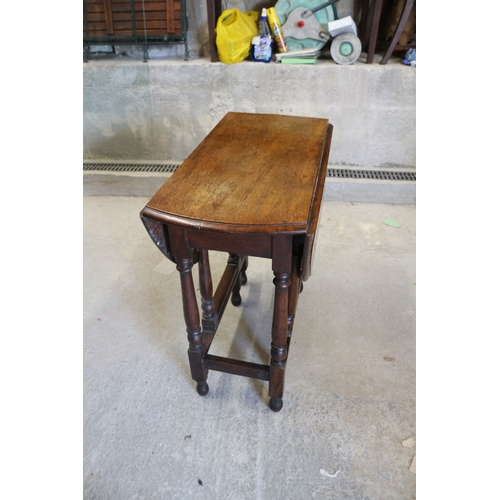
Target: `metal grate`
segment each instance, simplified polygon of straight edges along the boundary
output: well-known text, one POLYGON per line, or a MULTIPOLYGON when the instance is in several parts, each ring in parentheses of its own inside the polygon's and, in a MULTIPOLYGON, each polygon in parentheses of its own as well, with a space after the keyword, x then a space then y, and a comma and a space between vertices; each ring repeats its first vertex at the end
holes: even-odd
MULTIPOLYGON (((383 171, 361 170, 345 169, 327 168, 327 177, 332 178, 360 179, 392 180, 397 181, 416 181, 416 172, 383 171)), ((179 164, 132 164, 110 163, 83 163, 83 171, 98 171, 121 172, 144 172, 173 173, 178 168, 179 164)))
POLYGON ((108 163, 83 163, 83 171, 99 171, 122 172, 156 172, 173 173, 178 168, 179 164, 130 164, 108 163))
POLYGON ((414 172, 381 171, 362 170, 342 169, 337 169, 329 168, 327 171, 327 177, 357 179, 368 179, 404 181, 416 181, 416 173, 414 172))

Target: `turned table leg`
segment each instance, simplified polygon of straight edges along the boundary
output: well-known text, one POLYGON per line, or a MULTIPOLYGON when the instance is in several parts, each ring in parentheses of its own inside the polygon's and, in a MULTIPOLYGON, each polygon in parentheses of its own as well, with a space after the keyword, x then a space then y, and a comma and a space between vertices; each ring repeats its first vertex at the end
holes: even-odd
POLYGON ((247 282, 247 278, 246 271, 248 267, 248 256, 244 256, 244 261, 241 272, 241 285, 244 286, 247 282))
POLYGON ((199 260, 198 264, 199 272, 199 282, 201 299, 203 331, 215 332, 217 327, 216 322, 212 280, 209 259, 208 250, 199 249, 199 260))
POLYGON ((292 266, 291 283, 288 292, 288 337, 292 333, 298 300, 299 295, 302 290, 302 283, 300 273, 300 260, 298 256, 293 256, 292 266))
POLYGON ((283 405, 284 379, 287 356, 288 316, 289 289, 291 281, 292 261, 292 237, 288 235, 280 235, 273 238, 273 251, 272 260, 273 270, 275 277, 273 281, 275 289, 274 307, 272 329, 271 358, 269 369, 269 384, 270 408, 275 412, 280 411, 283 405))
MULTIPOLYGON (((234 286, 232 290, 231 303, 235 306, 239 306, 241 303, 241 299, 240 290, 242 282, 242 276, 241 271, 237 278, 234 286)), ((238 266, 239 260, 239 256, 236 254, 230 254, 228 260, 228 265, 234 266, 238 266)))
POLYGON ((209 388, 206 382, 208 373, 208 370, 203 367, 202 352, 203 346, 199 312, 192 274, 192 269, 193 265, 192 254, 186 245, 182 243, 182 229, 172 229, 173 237, 180 245, 176 247, 177 267, 180 277, 184 317, 189 345, 188 354, 192 378, 197 382, 197 393, 203 396, 208 393, 209 388))

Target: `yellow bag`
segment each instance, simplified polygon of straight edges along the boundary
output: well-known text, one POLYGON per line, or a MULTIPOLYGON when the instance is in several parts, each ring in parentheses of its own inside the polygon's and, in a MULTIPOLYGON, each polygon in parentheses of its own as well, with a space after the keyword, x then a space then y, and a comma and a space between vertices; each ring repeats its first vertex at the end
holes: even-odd
POLYGON ((249 56, 251 48, 251 42, 254 37, 258 35, 258 29, 257 22, 259 15, 257 11, 242 12, 236 9, 225 10, 221 15, 218 20, 216 28, 216 43, 219 60, 226 64, 232 64, 240 62, 249 56))

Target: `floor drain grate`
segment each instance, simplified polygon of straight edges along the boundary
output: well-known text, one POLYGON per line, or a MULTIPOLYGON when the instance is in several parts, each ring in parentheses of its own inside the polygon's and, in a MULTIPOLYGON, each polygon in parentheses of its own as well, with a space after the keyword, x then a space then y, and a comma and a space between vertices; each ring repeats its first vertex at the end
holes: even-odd
MULTIPOLYGON (((362 179, 391 180, 398 181, 416 181, 416 172, 382 171, 362 170, 327 168, 327 178, 362 179)), ((90 171, 127 172, 144 172, 167 173, 173 173, 178 168, 179 164, 133 164, 111 163, 83 163, 83 171, 90 171)))
POLYGON ((414 172, 381 171, 363 170, 341 169, 328 168, 327 171, 327 177, 334 178, 361 179, 391 180, 400 181, 416 181, 416 173, 414 172))
POLYGON ((83 163, 83 171, 97 171, 120 172, 149 172, 172 173, 180 166, 176 164, 131 164, 109 163, 83 163))

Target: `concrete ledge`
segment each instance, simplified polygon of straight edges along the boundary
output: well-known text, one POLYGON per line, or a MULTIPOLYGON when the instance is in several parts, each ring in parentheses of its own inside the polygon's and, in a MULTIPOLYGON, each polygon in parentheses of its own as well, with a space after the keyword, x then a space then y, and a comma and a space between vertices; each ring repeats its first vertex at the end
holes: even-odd
POLYGON ((365 203, 409 204, 416 204, 416 183, 409 181, 390 181, 368 180, 338 179, 327 179, 325 186, 324 199, 330 201, 358 202, 365 203))
MULTIPOLYGON (((324 199, 330 201, 337 201, 367 203, 410 204, 416 204, 416 183, 409 181, 390 181, 347 179, 327 178, 324 193, 324 199)), ((166 173, 144 173, 138 172, 116 173, 92 171, 85 171, 83 177, 83 196, 137 196, 152 197, 156 192, 171 175, 166 173)))

